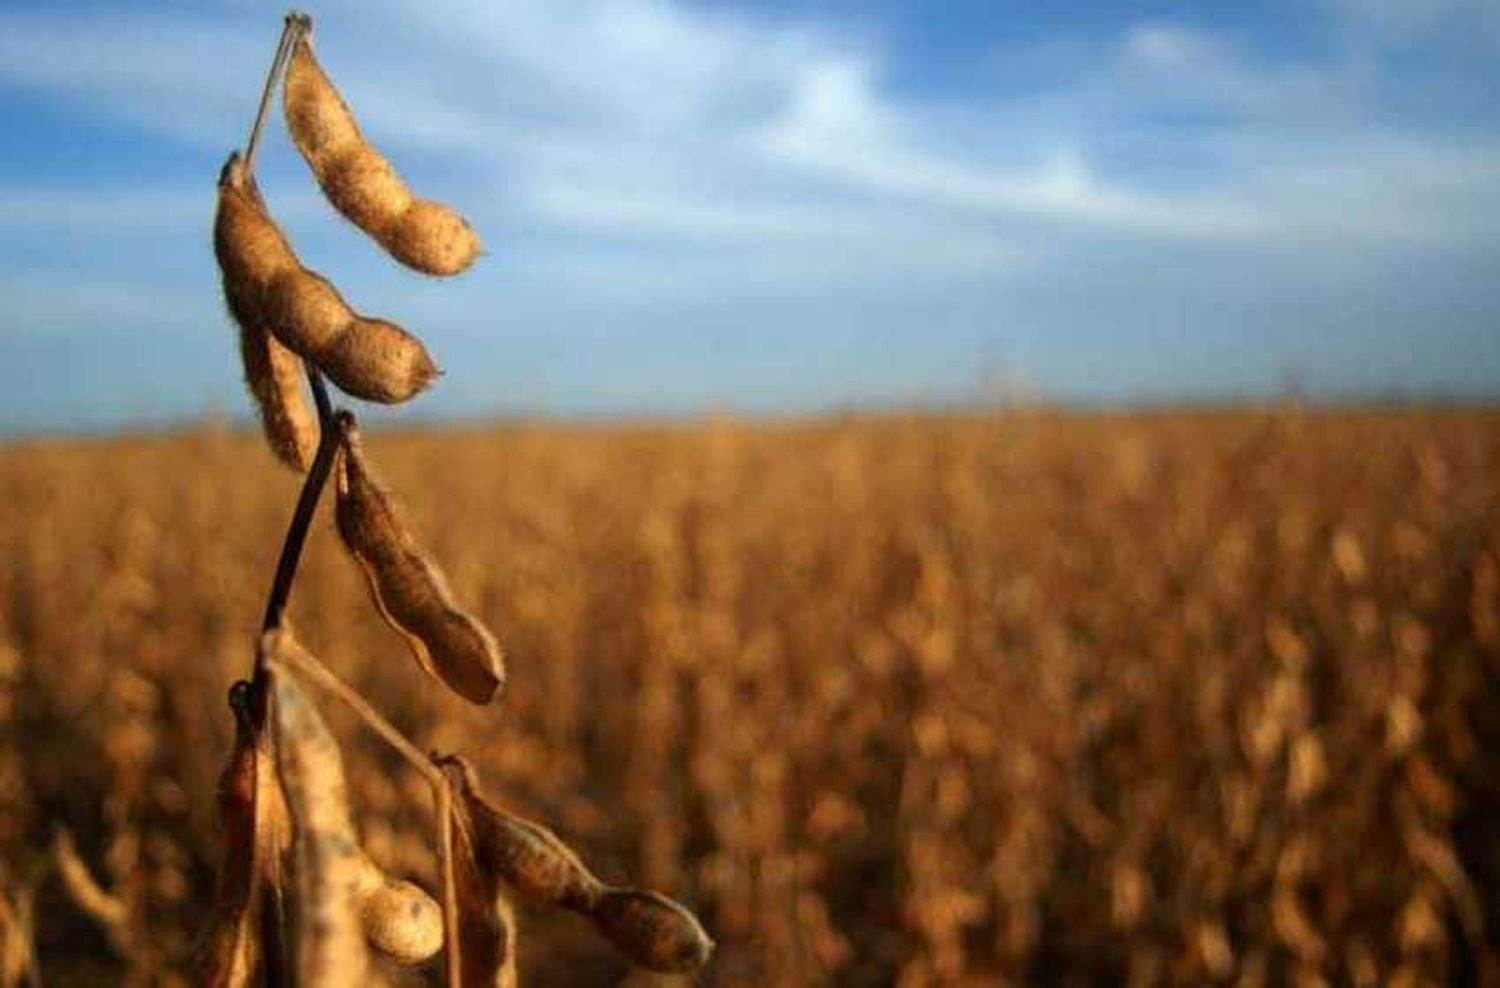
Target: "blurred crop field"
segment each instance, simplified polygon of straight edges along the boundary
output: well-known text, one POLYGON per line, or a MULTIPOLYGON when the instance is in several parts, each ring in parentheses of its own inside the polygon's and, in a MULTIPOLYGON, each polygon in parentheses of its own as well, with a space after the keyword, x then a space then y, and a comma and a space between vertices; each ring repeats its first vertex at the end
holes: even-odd
MULTIPOLYGON (((1102 415, 1019 412, 970 417, 857 417, 777 424, 714 420, 668 427, 518 425, 368 435, 369 452, 455 584, 506 645, 512 678, 497 705, 473 709, 427 680, 375 612, 322 507, 291 604, 299 636, 423 747, 469 753, 504 804, 555 827, 610 881, 656 886, 695 907, 721 946, 703 982, 717 986, 1093 984, 1500 984, 1500 409, 1313 411, 1271 407, 1223 413, 1102 415)), ((267 587, 299 483, 250 434, 211 429, 163 437, 8 444, 0 456, 0 936, 33 890, 36 949, 47 984, 184 984, 218 854, 215 783, 232 731, 225 691, 248 670, 267 587), (46 851, 59 825, 128 910, 129 937, 109 939, 63 895, 46 851)), ((336 703, 315 693, 343 743, 366 844, 377 859, 432 886, 434 841, 424 785, 336 703)), ((524 909, 519 941, 525 985, 644 984, 575 916, 524 909)), ((435 964, 393 982, 439 983, 435 964)))

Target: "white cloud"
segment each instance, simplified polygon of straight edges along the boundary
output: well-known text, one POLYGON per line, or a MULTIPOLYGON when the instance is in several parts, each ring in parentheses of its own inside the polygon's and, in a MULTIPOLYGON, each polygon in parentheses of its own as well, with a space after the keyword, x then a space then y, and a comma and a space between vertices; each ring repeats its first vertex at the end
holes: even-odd
POLYGON ((1158 20, 1139 24, 1126 31, 1121 39, 1111 85, 1129 87, 1132 98, 1143 103, 1208 106, 1243 118, 1275 119, 1288 122, 1316 119, 1326 121, 1354 112, 1367 81, 1368 66, 1358 61, 1286 62, 1275 64, 1246 57, 1227 39, 1204 30, 1158 20))
MULTIPOLYGON (((477 187, 549 222, 638 223, 637 234, 739 243, 788 227, 788 215, 805 212, 801 228, 828 223, 827 207, 851 198, 874 198, 887 240, 931 209, 990 225, 1021 221, 1032 235, 1046 222, 1068 235, 1080 228, 1134 236, 1228 242, 1315 234, 1298 180, 1277 189, 1282 163, 1265 169, 1252 159, 1221 161, 1219 178, 1183 186, 1143 183, 1100 148, 1110 135, 1042 133, 1005 104, 973 100, 968 126, 995 134, 984 146, 956 145, 944 136, 947 117, 883 84, 881 51, 836 30, 695 10, 667 0, 520 1, 497 5, 446 0, 417 9, 405 4, 330 4, 319 50, 377 142, 397 152, 418 151, 464 165, 477 187)), ((0 43, 0 82, 69 99, 87 109, 215 147, 234 141, 248 113, 272 33, 220 15, 114 15, 84 23, 36 14, 14 19, 0 43)), ((1339 62, 1271 64, 1246 57, 1226 38, 1171 22, 1149 22, 1123 32, 1113 54, 1083 79, 1057 79, 1046 96, 1098 121, 1125 101, 1137 120, 1152 109, 1190 103, 1231 113, 1197 136, 1187 127, 1162 135, 1167 156, 1197 146, 1234 147, 1237 127, 1255 127, 1251 142, 1321 161, 1339 181, 1382 169, 1380 158, 1340 157, 1359 118, 1366 66, 1339 62), (1329 127, 1322 139, 1306 132, 1310 123, 1329 127)), ((1333 210, 1313 211, 1329 235, 1367 231, 1371 224, 1333 210)), ((1462 3, 1401 0, 1434 16, 1462 3)), ((1440 232, 1442 216, 1413 217, 1426 236, 1440 232)))
MULTIPOLYGON (((424 317, 466 312, 475 325, 510 303, 542 322, 560 288, 578 323, 627 334, 662 310, 689 324, 710 299, 731 317, 812 298, 787 333, 814 333, 830 313, 896 312, 895 299, 924 314, 937 299, 986 332, 1006 292, 1056 296, 1068 326, 1084 319, 1064 303, 1090 291, 1100 257, 1117 268, 1143 256, 1184 284, 1212 266, 1217 284, 1244 282, 1246 258, 1317 256, 1320 263, 1361 271, 1369 260, 1499 241, 1500 187, 1500 140, 1402 125, 1381 113, 1381 85, 1392 81, 1378 54, 1330 45, 1323 54, 1288 55, 1251 38, 1158 19, 1089 40, 1050 39, 995 56, 1026 80, 933 95, 905 86, 891 49, 837 22, 705 9, 672 0, 327 1, 319 8, 318 51, 372 136, 420 190, 463 205, 499 253, 493 272, 436 289, 424 317), (638 323, 613 319, 620 300, 641 304, 638 323)), ((82 326, 116 308, 124 321, 151 319, 152 299, 129 299, 130 265, 172 263, 205 283, 196 318, 214 315, 206 229, 218 153, 243 138, 278 22, 246 4, 80 17, 62 10, 11 15, 0 39, 0 84, 88 119, 110 119, 212 162, 199 180, 123 184, 96 170, 0 185, 0 227, 13 279, 0 289, 23 302, 28 321, 82 326), (84 229, 109 251, 28 258, 24 246, 41 232, 84 229), (49 298, 52 282, 25 272, 69 268, 76 298, 49 298)), ((326 234, 328 214, 282 135, 264 149, 268 198, 313 262, 361 295, 387 301, 414 290, 349 230, 326 234)), ((1447 23, 1467 0, 1400 0, 1410 24, 1447 23)), ((1160 307, 1187 312, 1174 295, 1160 307)))

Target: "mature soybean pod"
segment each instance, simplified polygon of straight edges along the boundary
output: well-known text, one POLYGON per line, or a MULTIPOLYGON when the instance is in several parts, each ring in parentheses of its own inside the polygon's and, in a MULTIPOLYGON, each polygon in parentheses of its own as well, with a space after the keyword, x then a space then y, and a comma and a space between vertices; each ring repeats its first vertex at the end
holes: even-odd
POLYGON ((515 926, 513 914, 499 869, 492 867, 482 851, 482 843, 470 808, 462 794, 468 786, 460 776, 472 772, 465 762, 454 757, 440 764, 451 791, 460 795, 451 804, 449 822, 453 829, 452 874, 458 909, 457 938, 461 960, 460 984, 469 988, 517 988, 515 926))
POLYGON ((368 982, 370 963, 356 897, 363 873, 362 856, 355 842, 340 751, 316 709, 285 668, 273 668, 280 768, 294 822, 298 929, 297 982, 310 985, 356 988, 368 982))
POLYGON ((401 403, 428 387, 438 371, 422 342, 392 322, 357 315, 327 279, 303 267, 292 248, 270 216, 237 153, 232 154, 221 172, 215 230, 215 247, 229 308, 242 327, 269 330, 281 344, 313 362, 342 390, 357 397, 385 403, 401 403))
MULTIPOLYGON (((342 759, 334 737, 285 664, 297 664, 287 653, 303 650, 290 631, 281 629, 268 633, 263 646, 273 659, 283 774, 297 827, 298 881, 305 923, 315 928, 304 933, 300 968, 305 972, 328 972, 342 963, 338 958, 347 956, 356 967, 362 962, 364 941, 400 963, 418 963, 432 957, 443 945, 442 912, 435 900, 414 883, 389 877, 362 849, 352 820, 342 759)), ((314 976, 308 984, 323 984, 314 976)))
POLYGON ((478 854, 511 887, 532 900, 590 915, 607 887, 586 867, 577 854, 548 828, 509 813, 488 802, 480 791, 473 766, 461 759, 455 758, 449 762, 461 768, 458 804, 466 817, 478 854))
POLYGON ((660 973, 690 973, 703 967, 712 955, 714 944, 692 913, 680 904, 659 892, 638 889, 612 888, 605 891, 590 916, 596 927, 614 946, 638 966, 660 973))
POLYGON ((257 405, 268 444, 279 459, 295 470, 303 473, 310 467, 319 439, 317 420, 302 388, 302 359, 279 342, 270 332, 236 316, 240 331, 240 349, 247 385, 257 405))
POLYGON ((444 576, 415 538, 403 511, 369 472, 356 426, 344 421, 336 491, 336 522, 341 538, 366 575, 371 594, 388 623, 404 637, 420 666, 463 698, 480 705, 488 703, 503 684, 505 673, 501 651, 491 632, 474 617, 456 606, 444 576))
POLYGON ((415 197, 390 164, 363 136, 350 109, 319 64, 312 49, 310 28, 305 28, 294 45, 284 83, 284 113, 294 141, 330 202, 345 216, 402 263, 424 273, 447 276, 461 272, 471 265, 481 250, 479 238, 461 215, 443 204, 415 197))
POLYGON ((249 985, 254 972, 257 937, 255 905, 258 900, 258 840, 256 819, 258 738, 249 703, 249 684, 238 683, 231 693, 231 706, 236 722, 236 739, 219 781, 218 803, 224 844, 209 923, 198 957, 198 980, 209 988, 242 988, 249 985))
MULTIPOLYGON (((267 441, 273 452, 291 468, 304 472, 309 467, 319 438, 317 422, 302 389, 302 360, 277 340, 265 326, 260 297, 242 266, 234 266, 236 252, 229 241, 223 211, 216 219, 215 246, 224 273, 223 284, 227 306, 239 329, 241 355, 247 385, 257 405, 267 441)), ((246 180, 246 191, 259 203, 259 197, 252 184, 246 180)))
POLYGON ((576 853, 545 827, 510 814, 488 801, 480 790, 474 768, 462 758, 444 758, 444 768, 457 793, 455 812, 480 864, 516 891, 537 901, 577 912, 589 918, 609 941, 636 965, 660 973, 689 973, 705 966, 715 946, 694 916, 685 907, 658 892, 605 886, 584 864, 576 853))

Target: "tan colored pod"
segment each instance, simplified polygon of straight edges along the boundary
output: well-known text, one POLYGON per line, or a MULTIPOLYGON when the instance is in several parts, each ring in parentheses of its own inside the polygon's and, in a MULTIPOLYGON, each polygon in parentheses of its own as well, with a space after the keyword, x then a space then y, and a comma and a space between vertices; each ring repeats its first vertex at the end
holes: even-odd
MULTIPOLYGON (((310 466, 319 436, 315 416, 302 389, 302 360, 278 341, 264 325, 263 305, 255 286, 261 276, 268 276, 281 264, 279 237, 261 237, 243 242, 239 251, 229 241, 228 216, 223 213, 221 192, 221 214, 216 218, 215 245, 221 266, 226 304, 240 331, 240 349, 246 382, 259 411, 265 436, 273 452, 290 467, 303 473, 310 466)), ((237 171, 236 177, 255 203, 262 205, 254 184, 237 171)), ((230 168, 227 164, 222 184, 230 168)))
POLYGON ((357 428, 346 423, 336 485, 336 522, 341 538, 366 575, 371 594, 388 623, 404 636, 422 669, 474 704, 487 704, 503 685, 505 673, 501 651, 493 636, 483 624, 455 604, 445 578, 415 539, 404 513, 372 475, 364 457, 357 428))
MULTIPOLYGON (((286 666, 315 662, 287 628, 267 633, 263 645, 274 664, 284 775, 290 763, 295 769, 299 786, 314 788, 301 793, 302 805, 293 804, 292 813, 297 822, 299 872, 305 859, 311 875, 299 877, 299 893, 318 906, 314 914, 331 914, 336 922, 329 924, 341 942, 347 941, 350 917, 369 945, 402 964, 421 963, 440 951, 443 941, 442 909, 428 893, 412 882, 391 878, 362 849, 354 826, 342 760, 335 739, 286 666), (318 896, 336 895, 343 901, 325 906, 318 896), (308 889, 303 877, 317 885, 308 889)), ((304 969, 320 969, 322 961, 312 957, 303 964, 304 969)), ((330 944, 322 956, 335 956, 346 948, 330 944)), ((287 778, 289 794, 295 783, 287 778)))
POLYGON ((240 349, 247 385, 258 407, 265 437, 272 451, 292 469, 304 473, 311 465, 319 439, 319 429, 316 417, 302 387, 302 359, 278 341, 270 332, 237 319, 240 326, 240 349))
POLYGON ((283 88, 285 117, 294 141, 332 205, 403 264, 425 273, 445 276, 457 274, 469 267, 481 251, 480 240, 463 216, 443 204, 415 197, 388 161, 362 135, 350 109, 319 64, 312 48, 309 28, 304 30, 294 45, 283 88))
POLYGON ((611 944, 638 966, 660 973, 690 973, 703 967, 712 955, 714 944, 692 913, 680 904, 656 891, 606 887, 583 863, 576 853, 547 828, 508 813, 487 800, 480 790, 474 769, 466 760, 452 756, 441 761, 456 790, 455 813, 482 867, 522 894, 546 904, 565 908, 587 916, 611 944))
POLYGON ((490 865, 482 850, 482 841, 471 810, 462 795, 468 785, 463 777, 473 771, 461 759, 451 758, 439 764, 453 792, 460 796, 452 802, 450 822, 453 832, 452 873, 458 910, 458 943, 461 949, 461 967, 459 983, 467 988, 515 988, 517 981, 515 923, 512 909, 504 888, 500 871, 490 865))
POLYGON ((364 317, 353 311, 327 279, 303 267, 269 213, 238 155, 233 153, 221 172, 215 228, 215 247, 229 309, 242 328, 266 329, 290 350, 312 361, 341 389, 358 398, 385 403, 400 403, 425 389, 439 373, 421 341, 390 321, 364 317))
POLYGON ((265 883, 279 885, 278 856, 285 851, 289 839, 288 816, 264 726, 264 709, 258 706, 256 693, 249 683, 241 681, 232 688, 229 701, 236 721, 236 738, 219 783, 219 806, 224 844, 208 931, 198 957, 199 982, 214 988, 237 988, 251 984, 258 938, 258 910, 265 883))
MULTIPOLYGON (((283 665, 272 668, 280 770, 295 829, 295 856, 298 984, 355 988, 367 984, 370 966, 357 894, 365 872, 363 855, 355 844, 341 754, 320 715, 283 665)), ((289 632, 273 631, 266 636, 268 652, 274 657, 284 645, 276 638, 289 632)))

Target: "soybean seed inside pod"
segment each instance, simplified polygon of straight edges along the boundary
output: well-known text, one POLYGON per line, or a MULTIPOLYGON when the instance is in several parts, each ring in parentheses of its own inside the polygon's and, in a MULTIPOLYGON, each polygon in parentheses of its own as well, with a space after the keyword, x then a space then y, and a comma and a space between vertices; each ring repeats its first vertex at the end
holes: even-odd
POLYGON ((221 172, 215 230, 215 246, 228 307, 242 327, 269 330, 281 344, 315 363, 339 388, 356 397, 384 403, 402 403, 427 387, 437 375, 436 367, 422 342, 392 322, 362 316, 352 310, 330 282, 302 266, 287 240, 271 218, 238 154, 232 154, 221 172))
POLYGON ((473 766, 459 757, 443 758, 443 769, 457 790, 454 813, 480 864, 521 894, 536 901, 574 911, 588 917, 611 944, 638 966, 660 973, 690 973, 705 966, 715 946, 689 909, 656 891, 606 886, 590 871, 574 851, 547 828, 504 811, 483 796, 473 766))
POLYGON ((403 511, 370 473, 357 429, 348 418, 339 418, 343 444, 336 484, 336 525, 344 543, 364 571, 373 599, 388 623, 404 637, 421 668, 473 704, 487 704, 503 684, 505 672, 500 647, 483 623, 455 604, 445 577, 415 538, 403 511))
POLYGON ((350 109, 319 64, 313 52, 308 27, 295 43, 284 83, 284 110, 292 138, 331 203, 347 218, 384 247, 395 259, 414 269, 433 275, 455 275, 470 266, 480 252, 480 240, 463 216, 443 204, 415 197, 389 162, 363 136, 350 109))

